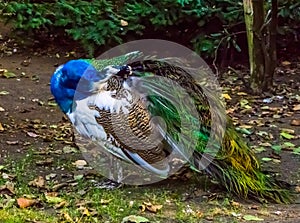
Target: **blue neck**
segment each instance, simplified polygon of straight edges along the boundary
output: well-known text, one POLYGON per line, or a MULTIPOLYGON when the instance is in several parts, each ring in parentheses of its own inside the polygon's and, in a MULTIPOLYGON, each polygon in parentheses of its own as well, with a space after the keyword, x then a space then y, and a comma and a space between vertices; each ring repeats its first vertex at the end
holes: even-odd
POLYGON ((89 96, 93 91, 94 83, 102 79, 103 78, 99 72, 90 64, 86 61, 82 60, 71 60, 57 69, 53 75, 51 79, 51 91, 54 96, 56 101, 64 113, 68 113, 73 111, 76 105, 77 104, 73 104, 73 101, 80 100, 84 98, 89 96), (73 97, 76 96, 76 98, 73 97))
POLYGON ((64 87, 63 88, 59 82, 59 76, 55 75, 53 75, 51 79, 51 91, 54 96, 56 101, 63 112, 66 113, 72 112, 73 98, 74 98, 75 90, 73 89, 68 89, 64 87))

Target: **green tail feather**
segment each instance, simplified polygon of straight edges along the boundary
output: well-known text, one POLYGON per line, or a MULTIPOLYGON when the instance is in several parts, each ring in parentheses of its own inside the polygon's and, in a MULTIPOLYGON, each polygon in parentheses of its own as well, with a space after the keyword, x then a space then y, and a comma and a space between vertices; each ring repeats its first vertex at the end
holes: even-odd
MULTIPOLYGON (((264 198, 279 203, 288 203, 291 201, 289 192, 285 186, 271 176, 268 176, 261 171, 259 163, 254 154, 233 127, 230 118, 225 116, 225 121, 227 118, 227 125, 225 125, 224 134, 221 147, 215 155, 205 161, 211 162, 205 170, 214 177, 229 191, 243 198, 252 197, 258 199, 264 198)), ((177 81, 194 99, 195 104, 197 104, 197 108, 202 128, 197 132, 198 144, 194 150, 194 159, 203 161, 203 158, 208 158, 213 150, 212 148, 206 148, 211 133, 211 121, 210 117, 213 115, 221 120, 224 119, 222 112, 221 104, 215 94, 208 91, 204 94, 201 87, 197 83, 192 82, 193 78, 189 77, 187 73, 182 69, 177 69, 166 63, 154 63, 146 61, 143 66, 138 66, 140 70, 152 71, 156 74, 162 75, 177 81), (215 109, 211 109, 208 104, 208 100, 214 103, 215 109), (171 75, 167 75, 171 69, 172 71, 171 75), (213 110, 218 111, 213 114, 213 110)), ((154 103, 157 114, 165 119, 171 132, 175 130, 180 124, 180 119, 173 110, 173 117, 170 113, 172 113, 171 106, 156 97, 156 103, 154 103)), ((186 132, 188 136, 190 129, 185 129, 181 125, 181 131, 186 132)), ((180 98, 178 93, 167 90, 170 93, 176 95, 180 98)), ((183 110, 187 108, 183 106, 178 110, 183 110)), ((190 113, 186 109, 187 117, 190 113)), ((187 141, 186 146, 191 145, 187 141)))
POLYGON ((221 183, 228 191, 233 193, 240 197, 244 198, 251 197, 260 201, 263 199, 270 200, 277 203, 291 203, 291 194, 287 185, 289 184, 278 181, 274 177, 267 175, 261 171, 258 161, 250 149, 241 139, 239 135, 232 127, 228 127, 225 132, 224 141, 222 148, 214 158, 207 154, 195 154, 195 163, 199 165, 199 160, 204 156, 212 163, 204 170, 207 172, 221 183))
MULTIPOLYGON (((280 203, 289 203, 291 200, 289 191, 285 186, 271 176, 267 175, 261 171, 259 163, 253 153, 235 130, 230 120, 226 115, 211 111, 209 101, 215 106, 215 111, 221 110, 222 105, 217 96, 213 93, 207 92, 203 93, 202 86, 194 81, 192 76, 182 68, 171 65, 164 61, 143 60, 128 64, 132 67, 133 76, 141 77, 150 76, 162 76, 174 81, 187 91, 189 96, 193 99, 193 103, 196 107, 196 115, 192 115, 186 103, 186 98, 171 88, 150 78, 146 84, 146 89, 148 84, 151 89, 154 96, 146 98, 152 103, 148 108, 152 115, 163 117, 167 125, 167 133, 170 134, 175 142, 187 146, 187 152, 190 148, 193 153, 193 160, 191 164, 192 169, 203 169, 203 159, 208 165, 205 169, 206 172, 216 179, 229 191, 243 198, 252 197, 259 199, 263 198, 280 203), (208 141, 212 134, 217 133, 212 131, 211 116, 224 121, 224 116, 228 119, 227 124, 220 127, 220 129, 214 129, 214 131, 225 133, 220 146, 217 146, 217 153, 213 155, 212 148, 206 148, 208 141), (190 125, 182 125, 182 121, 178 111, 186 112, 184 118, 190 125), (184 102, 176 107, 172 106, 172 96, 178 100, 184 102), (195 119, 195 127, 200 121, 200 127, 195 134, 191 129, 195 119), (170 99, 164 99, 160 92, 167 93, 170 99), (196 144, 191 143, 192 139, 196 144)), ((98 65, 98 61, 93 59, 89 61, 99 70, 108 65, 117 64, 111 60, 101 60, 98 65)), ((118 64, 121 65, 128 60, 128 55, 124 55, 116 58, 118 64)), ((141 55, 138 53, 133 53, 130 57, 135 57, 141 55)))
POLYGON ((224 166, 224 164, 218 160, 214 160, 211 165, 207 167, 206 171, 215 178, 230 192, 235 194, 240 197, 245 198, 251 197, 260 201, 263 199, 272 201, 278 203, 291 203, 291 195, 288 189, 284 184, 270 176, 265 175, 264 173, 259 170, 254 171, 250 173, 243 172, 233 168, 229 166, 224 166))

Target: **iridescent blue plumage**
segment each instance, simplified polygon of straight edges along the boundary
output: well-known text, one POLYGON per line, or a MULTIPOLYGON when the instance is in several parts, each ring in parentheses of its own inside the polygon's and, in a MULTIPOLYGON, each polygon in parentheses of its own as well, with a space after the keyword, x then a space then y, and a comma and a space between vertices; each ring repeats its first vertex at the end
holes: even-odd
POLYGON ((66 113, 72 112, 72 106, 76 88, 78 91, 77 87, 80 80, 86 81, 86 84, 80 85, 87 89, 81 89, 82 93, 87 96, 92 89, 91 83, 94 81, 99 81, 101 77, 98 74, 94 67, 87 62, 83 60, 72 60, 61 66, 58 67, 51 79, 51 91, 55 98, 55 99, 63 112, 66 113))
POLYGON ((89 96, 95 91, 97 91, 95 84, 102 81, 114 72, 116 73, 128 67, 116 66, 109 66, 105 68, 100 72, 95 69, 90 63, 85 60, 78 60, 72 60, 61 66, 57 68, 52 77, 50 82, 51 86, 51 92, 55 97, 55 99, 63 112, 68 113, 72 112, 72 105, 74 101, 74 97, 76 92, 76 100, 80 100, 89 96))

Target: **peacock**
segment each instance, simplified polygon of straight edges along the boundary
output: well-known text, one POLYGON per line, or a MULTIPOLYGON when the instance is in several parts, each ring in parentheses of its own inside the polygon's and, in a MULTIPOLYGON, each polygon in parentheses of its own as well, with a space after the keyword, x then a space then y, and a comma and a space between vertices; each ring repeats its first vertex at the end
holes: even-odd
POLYGON ((242 198, 253 198, 270 200, 279 203, 287 203, 291 201, 290 193, 286 185, 261 170, 259 162, 247 144, 236 131, 229 117, 222 111, 223 104, 214 92, 214 88, 205 87, 209 81, 205 80, 201 83, 193 78, 193 73, 198 71, 182 64, 180 60, 164 58, 160 59, 150 57, 141 59, 142 52, 136 51, 108 59, 83 59, 71 60, 57 68, 51 79, 51 91, 62 112, 66 114, 79 134, 83 137, 102 144, 101 148, 118 159, 141 168, 158 176, 167 177, 174 173, 171 158, 179 157, 193 170, 200 173, 204 171, 219 182, 224 188, 242 198))

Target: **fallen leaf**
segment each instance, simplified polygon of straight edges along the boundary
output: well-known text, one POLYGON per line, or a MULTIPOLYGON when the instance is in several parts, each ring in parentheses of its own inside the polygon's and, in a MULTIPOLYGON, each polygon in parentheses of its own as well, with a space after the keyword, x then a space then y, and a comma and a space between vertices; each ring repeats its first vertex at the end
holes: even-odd
POLYGON ((281 132, 280 135, 281 136, 286 139, 292 139, 296 136, 294 136, 286 132, 281 132))
POLYGON ((230 204, 234 207, 241 207, 242 206, 241 203, 235 201, 231 201, 230 204))
POLYGON ((274 214, 277 215, 282 215, 282 211, 275 211, 274 214))
POLYGON ((37 165, 42 165, 40 166, 52 164, 54 160, 54 158, 52 157, 48 158, 47 158, 43 160, 37 161, 36 162, 37 165))
POLYGON ((39 188, 44 188, 45 184, 45 181, 43 177, 41 176, 40 176, 35 179, 29 182, 28 185, 31 186, 39 188))
POLYGON ((281 128, 281 131, 286 133, 293 134, 295 133, 295 130, 293 129, 281 128))
POLYGON ((33 81, 38 81, 39 80, 39 76, 37 75, 33 75, 29 78, 33 81))
POLYGON ((11 197, 12 196, 6 195, 5 194, 5 199, 2 198, 1 200, 2 200, 0 203, 0 208, 1 210, 5 209, 3 210, 8 210, 9 208, 13 208, 13 207, 15 204, 16 200, 11 197))
POLYGON ((296 105, 293 107, 293 111, 300 111, 300 104, 296 105))
POLYGON ((238 126, 241 128, 250 129, 254 127, 251 125, 242 125, 238 126))
POLYGON ((131 215, 130 216, 124 217, 121 223, 150 223, 150 221, 146 218, 141 216, 131 215))
POLYGON ((240 105, 243 109, 244 108, 249 104, 249 101, 245 99, 241 99, 243 100, 240 100, 240 105))
POLYGON ((249 207, 249 209, 256 210, 260 209, 259 208, 259 206, 257 205, 253 205, 249 207))
POLYGON ((268 104, 273 102, 273 99, 271 98, 265 98, 264 100, 263 98, 263 103, 268 103, 268 104))
POLYGON ((50 180, 56 177, 58 175, 54 173, 51 173, 47 175, 46 174, 45 179, 49 181, 50 180))
POLYGON ((62 202, 65 200, 62 198, 58 197, 57 198, 58 194, 57 192, 52 192, 48 193, 45 193, 45 197, 47 202, 50 203, 51 203, 57 204, 62 202))
POLYGON ((242 96, 247 96, 247 93, 243 92, 238 92, 237 95, 242 96))
POLYGON ((49 192, 45 193, 46 196, 57 197, 58 196, 58 192, 49 192))
POLYGON ((68 202, 64 201, 63 201, 59 203, 58 203, 53 207, 56 209, 58 209, 68 206, 68 202))
POLYGON ((260 153, 264 151, 265 151, 267 150, 263 147, 256 147, 258 148, 254 148, 254 150, 256 153, 260 153))
POLYGON ((264 157, 260 160, 267 162, 271 161, 273 159, 268 157, 264 157))
POLYGON ((196 217, 201 218, 204 216, 204 213, 200 211, 197 211, 195 214, 196 217))
POLYGON ((63 151, 65 154, 76 153, 77 153, 77 149, 75 147, 69 146, 65 146, 63 147, 63 151))
POLYGON ((15 194, 14 185, 12 182, 8 181, 4 184, 5 185, 0 186, 0 194, 6 194, 11 196, 15 194))
POLYGON ((291 121, 291 125, 296 126, 300 126, 300 119, 294 119, 291 121))
POLYGON ((147 210, 153 213, 155 213, 160 210, 163 206, 161 205, 154 205, 150 202, 144 202, 140 207, 141 211, 143 211, 147 210))
POLYGON ((235 108, 230 108, 226 110, 227 115, 228 114, 232 114, 235 110, 235 108))
POLYGON ((13 141, 7 141, 5 142, 9 145, 15 145, 19 144, 19 141, 17 140, 13 141))
POLYGON ((258 131, 260 132, 256 132, 256 136, 257 135, 264 137, 262 136, 268 136, 268 133, 265 131, 258 131))
POLYGON ((48 106, 52 107, 56 107, 57 105, 57 103, 53 102, 48 102, 48 104, 47 102, 48 106))
POLYGON ((0 121, 0 132, 3 132, 5 130, 0 121))
POLYGON ((270 107, 269 110, 274 112, 279 111, 281 111, 283 109, 280 107, 281 108, 277 107, 270 107))
POLYGON ((16 176, 16 175, 4 173, 2 173, 2 178, 4 179, 13 180, 16 176))
POLYGON ((240 213, 232 212, 231 215, 235 217, 240 217, 242 215, 240 213))
POLYGON ((281 163, 281 160, 279 159, 272 159, 272 162, 277 163, 281 163))
POLYGON ((227 100, 231 100, 232 99, 229 94, 222 94, 222 98, 223 98, 227 100))
POLYGON ((292 148, 296 147, 294 146, 296 145, 290 142, 284 142, 282 148, 283 146, 283 149, 292 148))
POLYGON ((268 142, 262 142, 264 143, 259 143, 259 145, 267 147, 271 147, 273 145, 268 142))
POLYGON ((268 106, 262 106, 261 109, 264 110, 269 110, 271 108, 268 106))
POLYGON ((253 215, 244 215, 243 218, 244 220, 249 221, 264 221, 264 219, 258 217, 253 215))
MULTIPOLYGON (((76 174, 78 175, 74 175, 74 180, 78 180, 76 181, 83 179, 84 177, 84 175, 82 174, 76 174)), ((78 168, 80 169, 83 167, 78 168)))
POLYGON ((77 209, 77 210, 81 211, 82 215, 85 216, 90 216, 90 213, 89 211, 86 207, 82 207, 82 206, 77 209))
POLYGON ((67 212, 63 212, 62 215, 64 219, 68 222, 76 222, 74 221, 73 220, 67 212))
POLYGON ((128 22, 122 19, 120 20, 121 26, 128 26, 128 22))
POLYGON ((276 114, 274 114, 273 117, 275 119, 279 119, 283 116, 276 114))
POLYGON ((31 132, 27 132, 27 135, 33 138, 36 138, 40 136, 35 133, 31 132))
POLYGON ((78 160, 74 162, 73 165, 74 165, 79 169, 81 169, 88 164, 87 163, 85 160, 78 160))
POLYGON ((283 61, 280 63, 284 66, 288 66, 291 65, 291 62, 289 61, 283 61))
POLYGON ((10 93, 7 91, 0 91, 0 95, 8 95, 10 93))
POLYGON ((16 76, 16 74, 12 72, 7 71, 5 72, 4 72, 3 76, 6 78, 15 78, 16 76))
POLYGON ((296 148, 293 150, 293 154, 300 155, 300 147, 296 148))
POLYGON ((35 204, 36 202, 36 200, 27 198, 18 198, 17 200, 17 204, 18 204, 20 208, 26 208, 31 206, 35 204))
POLYGON ((31 59, 25 59, 27 60, 23 60, 21 63, 21 65, 26 67, 29 66, 30 62, 31 64, 31 59))
POLYGON ((274 145, 270 147, 272 148, 272 149, 277 152, 280 152, 282 149, 281 145, 274 145))
POLYGON ((235 129, 243 134, 250 135, 252 134, 252 132, 245 128, 242 128, 238 127, 235 129))
POLYGON ((104 205, 108 204, 111 200, 112 199, 101 199, 100 202, 100 204, 104 205))
POLYGON ((52 187, 52 191, 57 191, 62 188, 68 186, 68 183, 65 182, 57 184, 52 187))

